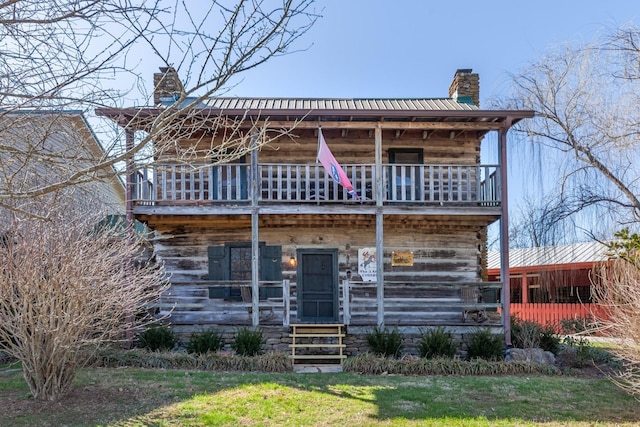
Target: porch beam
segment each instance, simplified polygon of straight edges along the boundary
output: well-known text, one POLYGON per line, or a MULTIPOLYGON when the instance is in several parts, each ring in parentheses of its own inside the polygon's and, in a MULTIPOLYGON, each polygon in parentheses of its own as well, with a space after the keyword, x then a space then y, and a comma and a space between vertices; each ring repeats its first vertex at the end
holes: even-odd
MULTIPOLYGON (((392 215, 400 215, 441 216, 448 215, 460 217, 480 217, 484 220, 492 222, 499 217, 501 211, 499 206, 480 207, 469 204, 445 204, 438 206, 416 203, 409 206, 400 206, 388 205, 384 206, 385 214, 392 215)), ((172 216, 184 216, 197 218, 204 216, 235 216, 251 214, 252 210, 249 206, 230 206, 204 205, 194 204, 155 205, 151 206, 134 206, 134 213, 138 216, 157 216, 161 215, 172 216)), ((318 215, 319 209, 317 205, 307 204, 303 205, 290 203, 270 206, 266 205, 258 207, 261 214, 283 214, 318 215)), ((349 215, 354 214, 374 214, 377 208, 370 204, 368 205, 336 204, 322 204, 321 212, 325 214, 349 215)))
POLYGON ((316 129, 319 122, 323 128, 332 129, 374 129, 379 128, 385 130, 481 130, 488 131, 501 129, 505 124, 498 122, 396 122, 390 121, 386 122, 370 121, 364 121, 350 122, 338 121, 302 122, 269 120, 267 121, 258 122, 258 126, 265 125, 269 128, 316 129))

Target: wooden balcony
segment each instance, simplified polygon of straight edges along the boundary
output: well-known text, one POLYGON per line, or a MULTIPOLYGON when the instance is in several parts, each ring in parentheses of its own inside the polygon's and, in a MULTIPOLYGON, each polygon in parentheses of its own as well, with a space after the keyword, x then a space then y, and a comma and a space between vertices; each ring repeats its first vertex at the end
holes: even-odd
POLYGON ((361 200, 356 200, 341 186, 333 180, 320 164, 259 164, 254 172, 247 164, 206 165, 157 164, 151 167, 141 169, 135 176, 133 196, 134 204, 139 206, 208 205, 261 205, 320 204, 329 205, 362 204, 375 205, 379 199, 383 205, 423 206, 428 205, 498 207, 501 201, 500 170, 497 165, 447 165, 439 164, 423 165, 389 164, 382 165, 381 187, 377 185, 376 168, 374 164, 342 165, 361 200), (253 182, 258 182, 254 190, 253 182))

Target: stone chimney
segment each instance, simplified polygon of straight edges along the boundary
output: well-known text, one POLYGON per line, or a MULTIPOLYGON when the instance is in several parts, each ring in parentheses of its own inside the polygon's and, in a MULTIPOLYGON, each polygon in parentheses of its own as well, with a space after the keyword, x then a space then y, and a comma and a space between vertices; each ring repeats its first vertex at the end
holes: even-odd
POLYGON ((154 73, 153 77, 154 91, 154 105, 158 105, 161 103, 160 98, 172 98, 177 99, 184 92, 184 88, 175 69, 172 67, 160 67, 160 73, 154 73))
POLYGON ((476 73, 472 73, 472 69, 458 69, 455 74, 452 82, 449 88, 449 96, 459 102, 472 104, 479 107, 479 75, 476 73))

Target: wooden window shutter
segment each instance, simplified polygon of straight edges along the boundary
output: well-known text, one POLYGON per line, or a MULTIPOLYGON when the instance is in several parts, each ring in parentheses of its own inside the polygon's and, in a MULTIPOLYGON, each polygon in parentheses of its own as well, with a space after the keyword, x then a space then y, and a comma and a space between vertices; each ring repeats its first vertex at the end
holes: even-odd
MULTIPOLYGON (((282 246, 263 246, 261 249, 261 280, 266 281, 282 281, 282 246)), ((260 299, 274 298, 278 298, 282 297, 282 286, 268 286, 260 288, 260 299)))
POLYGON ((224 246, 209 246, 208 249, 209 273, 209 280, 228 280, 228 263, 226 257, 226 251, 224 246))
MULTIPOLYGON (((208 258, 209 280, 228 280, 229 274, 229 270, 228 261, 226 255, 226 250, 224 246, 208 246, 208 258)), ((230 298, 230 294, 231 288, 228 286, 220 287, 222 286, 211 286, 209 289, 209 298, 213 298, 226 299, 230 298)))
POLYGON ((281 246, 265 246, 261 248, 261 264, 262 280, 267 281, 282 281, 282 250, 281 246))

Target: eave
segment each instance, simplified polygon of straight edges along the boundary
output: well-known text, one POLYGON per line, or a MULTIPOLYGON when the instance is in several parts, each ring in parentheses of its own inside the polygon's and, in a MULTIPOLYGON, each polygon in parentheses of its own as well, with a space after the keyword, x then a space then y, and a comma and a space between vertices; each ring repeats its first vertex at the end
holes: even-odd
MULTIPOLYGON (((268 122, 270 127, 295 127, 301 129, 315 128, 320 125, 327 128, 364 129, 409 129, 432 130, 462 130, 489 131, 509 128, 521 120, 533 117, 535 112, 528 110, 401 110, 397 109, 379 110, 333 109, 329 110, 307 109, 232 109, 200 108, 178 113, 175 119, 188 117, 193 120, 205 120, 209 118, 222 116, 234 118, 241 118, 249 123, 268 122)), ((150 120, 167 113, 168 109, 152 108, 104 108, 95 110, 97 115, 106 117, 122 125, 144 130, 149 126, 150 120)))

